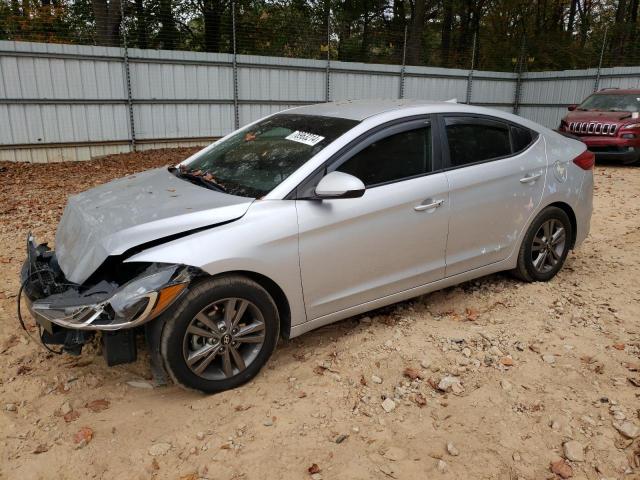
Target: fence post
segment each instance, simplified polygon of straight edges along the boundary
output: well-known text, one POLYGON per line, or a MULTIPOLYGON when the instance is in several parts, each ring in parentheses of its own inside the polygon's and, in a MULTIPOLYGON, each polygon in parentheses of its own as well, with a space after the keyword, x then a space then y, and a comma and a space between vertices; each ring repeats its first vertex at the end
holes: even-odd
POLYGON ((232 36, 233 58, 232 64, 233 74, 233 95, 234 117, 234 128, 238 129, 240 125, 239 119, 238 84, 237 50, 236 37, 236 17, 235 0, 232 0, 231 4, 232 10, 232 36))
POLYGON ((330 8, 327 13, 327 50, 326 71, 325 94, 325 101, 328 102, 330 101, 330 70, 331 66, 330 65, 330 36, 331 32, 330 21, 330 8))
POLYGON ((608 30, 608 24, 605 28, 602 45, 600 54, 599 63, 597 69, 596 76, 594 84, 593 92, 598 92, 600 79, 603 60, 605 49, 608 30))
POLYGON ((475 65, 475 58, 477 35, 477 31, 476 31, 473 38, 472 47, 471 67, 468 76, 467 80, 466 99, 465 103, 470 105, 472 96, 472 90, 473 76, 475 65))
POLYGON ((400 73, 399 99, 404 99, 405 78, 406 60, 406 54, 407 32, 407 26, 405 23, 404 32, 403 48, 402 55, 402 65, 400 73))
POLYGON ((513 113, 517 115, 519 110, 521 92, 522 84, 522 76, 524 67, 525 59, 525 41, 526 37, 523 33, 521 51, 518 61, 517 66, 517 72, 516 85, 514 94, 513 113))
POLYGON ((120 12, 121 16, 120 25, 120 29, 123 42, 123 58, 127 95, 127 101, 129 118, 130 138, 130 142, 131 150, 135 152, 137 149, 136 145, 135 126, 133 106, 131 86, 130 67, 128 53, 128 46, 126 30, 123 28, 124 22, 124 11, 123 2, 120 2, 120 12))

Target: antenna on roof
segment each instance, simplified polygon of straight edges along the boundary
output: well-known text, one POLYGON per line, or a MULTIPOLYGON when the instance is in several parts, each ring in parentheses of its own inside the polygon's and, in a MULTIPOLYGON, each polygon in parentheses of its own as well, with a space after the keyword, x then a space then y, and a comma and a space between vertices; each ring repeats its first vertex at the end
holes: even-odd
POLYGON ((457 100, 457 98, 452 98, 444 101, 446 102, 444 103, 458 103, 457 100))

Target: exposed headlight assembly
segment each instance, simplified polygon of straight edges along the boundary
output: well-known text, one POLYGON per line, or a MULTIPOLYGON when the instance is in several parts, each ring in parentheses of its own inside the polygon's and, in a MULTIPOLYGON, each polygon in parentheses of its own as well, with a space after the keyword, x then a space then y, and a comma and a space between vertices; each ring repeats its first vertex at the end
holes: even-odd
POLYGON ((100 330, 109 331, 135 327, 156 317, 184 292, 194 274, 190 268, 182 265, 153 266, 137 277, 96 301, 96 294, 91 295, 93 299, 90 303, 78 295, 60 294, 35 301, 31 306, 32 312, 53 323, 66 328, 85 330, 100 330))

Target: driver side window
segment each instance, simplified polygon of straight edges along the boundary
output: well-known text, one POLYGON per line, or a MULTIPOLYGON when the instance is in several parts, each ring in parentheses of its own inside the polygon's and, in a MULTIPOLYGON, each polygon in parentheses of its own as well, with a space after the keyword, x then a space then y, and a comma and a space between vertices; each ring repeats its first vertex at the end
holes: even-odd
POLYGON ((432 158, 431 129, 429 125, 395 134, 376 141, 351 157, 335 170, 350 174, 358 178, 368 187, 379 185, 426 174, 432 171, 432 158))

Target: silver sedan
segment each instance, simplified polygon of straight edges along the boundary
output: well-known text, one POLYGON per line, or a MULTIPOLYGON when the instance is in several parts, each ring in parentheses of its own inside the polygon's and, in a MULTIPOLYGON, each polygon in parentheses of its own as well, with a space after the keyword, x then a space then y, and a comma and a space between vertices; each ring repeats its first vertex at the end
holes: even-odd
POLYGON ((75 354, 99 330, 109 365, 135 360, 135 333, 145 331, 157 379, 166 374, 179 384, 210 393, 237 387, 254 377, 272 354, 279 337, 291 338, 329 323, 491 273, 508 270, 524 281, 548 281, 560 270, 569 251, 579 246, 589 232, 592 204, 594 158, 585 145, 522 118, 499 111, 447 102, 389 101, 344 101, 296 108, 261 119, 221 139, 177 165, 125 177, 71 197, 57 231, 55 252, 29 238, 27 259, 22 272, 22 285, 31 313, 43 329, 42 339, 75 354))

